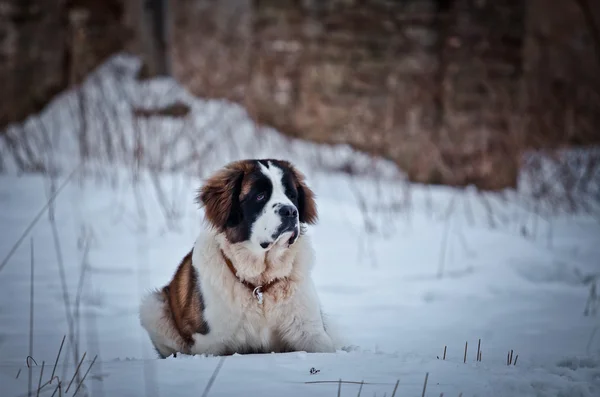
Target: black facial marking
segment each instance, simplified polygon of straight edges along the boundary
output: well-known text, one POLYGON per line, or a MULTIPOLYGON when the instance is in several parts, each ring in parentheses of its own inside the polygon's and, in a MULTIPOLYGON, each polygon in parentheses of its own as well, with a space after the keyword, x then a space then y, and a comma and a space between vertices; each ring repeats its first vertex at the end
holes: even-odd
POLYGON ((272 183, 268 177, 261 172, 259 163, 264 164, 264 160, 258 160, 254 171, 244 176, 244 179, 239 181, 239 188, 233 192, 235 198, 230 219, 233 221, 229 224, 235 228, 234 238, 230 239, 232 243, 249 240, 253 224, 264 209, 265 205, 270 199, 273 189, 272 183), (249 191, 241 198, 242 185, 246 185, 250 186, 249 191))
MULTIPOLYGON (((275 203, 267 209, 265 205, 270 199, 273 192, 272 180, 262 172, 262 167, 269 168, 277 167, 283 173, 281 182, 284 189, 284 193, 293 204, 299 214, 299 221, 303 222, 303 192, 296 179, 295 173, 287 162, 273 159, 259 159, 254 161, 254 169, 242 175, 236 183, 233 193, 234 199, 226 227, 229 229, 228 238, 232 243, 236 243, 249 240, 251 231, 258 217, 265 211, 277 210, 279 204, 275 203)), ((290 238, 289 244, 293 244, 302 231, 298 229, 295 221, 290 218, 282 223, 272 237, 274 240, 284 232, 295 231, 294 235, 290 238)), ((271 242, 265 242, 260 244, 263 249, 267 248, 271 242)))

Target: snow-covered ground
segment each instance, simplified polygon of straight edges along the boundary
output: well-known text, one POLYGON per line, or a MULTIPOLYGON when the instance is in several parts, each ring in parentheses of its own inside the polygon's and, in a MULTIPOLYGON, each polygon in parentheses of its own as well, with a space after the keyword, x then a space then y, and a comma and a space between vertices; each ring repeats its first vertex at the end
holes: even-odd
MULTIPOLYGON (((590 291, 600 274, 600 222, 584 215, 537 215, 517 191, 482 198, 473 191, 406 184, 390 164, 356 153, 345 147, 323 147, 287 139, 270 130, 254 131, 239 108, 218 102, 194 99, 166 79, 142 84, 131 78, 136 63, 118 57, 89 79, 84 89, 89 113, 111 104, 107 119, 97 116, 86 122, 89 132, 90 161, 78 166, 81 140, 77 139, 81 125, 76 110, 77 93, 65 93, 46 109, 43 114, 7 131, 11 139, 1 138, 0 211, 0 384, 1 396, 27 395, 29 380, 30 329, 32 333, 32 389, 50 380, 63 335, 67 336, 55 373, 64 383, 62 395, 74 395, 78 380, 65 392, 76 368, 71 339, 78 340, 77 358, 86 352, 81 377, 97 355, 82 389, 94 396, 200 396, 210 383, 209 396, 251 395, 272 396, 337 396, 338 380, 363 383, 362 395, 391 396, 398 381, 396 396, 420 396, 427 373, 426 396, 595 396, 600 394, 600 315, 591 310, 584 314, 590 291), (318 196, 320 223, 310 229, 317 256, 314 278, 324 307, 348 345, 334 355, 297 353, 220 357, 157 358, 136 316, 139 299, 146 290, 166 284, 202 226, 202 213, 193 201, 200 179, 234 158, 273 157, 292 159, 307 174, 309 183, 318 196), (130 103, 142 104, 152 96, 155 101, 181 98, 193 108, 186 120, 132 120, 130 103), (45 174, 20 172, 36 158, 49 171, 45 174), (31 229, 27 229, 65 179, 65 186, 31 229), (121 93, 114 91, 114 65, 125 69, 118 81, 121 93), (33 252, 33 328, 30 324, 31 272, 33 252), (171 141, 163 150, 157 134, 164 130, 171 141), (365 173, 352 176, 337 170, 350 167, 365 173), (507 353, 512 350, 518 361, 508 367, 507 353), (121 133, 102 138, 101 128, 121 133), (144 147, 143 161, 131 154, 144 147), (475 359, 481 339, 481 362, 475 359), (10 252, 27 230, 17 250, 10 252), (102 83, 109 87, 99 95, 102 83), (464 363, 465 341, 469 345, 464 363)), ((341 396, 357 396, 359 383, 341 383, 341 396)), ((56 380, 39 394, 50 397, 56 388, 56 380)))

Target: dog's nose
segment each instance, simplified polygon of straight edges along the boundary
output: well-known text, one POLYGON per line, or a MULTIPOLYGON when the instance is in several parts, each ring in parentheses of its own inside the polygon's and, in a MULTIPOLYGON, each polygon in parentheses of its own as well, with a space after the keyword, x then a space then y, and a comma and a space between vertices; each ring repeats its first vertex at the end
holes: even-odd
POLYGON ((288 205, 282 205, 284 206, 280 207, 278 211, 281 216, 287 218, 294 218, 298 215, 297 210, 294 206, 288 205))

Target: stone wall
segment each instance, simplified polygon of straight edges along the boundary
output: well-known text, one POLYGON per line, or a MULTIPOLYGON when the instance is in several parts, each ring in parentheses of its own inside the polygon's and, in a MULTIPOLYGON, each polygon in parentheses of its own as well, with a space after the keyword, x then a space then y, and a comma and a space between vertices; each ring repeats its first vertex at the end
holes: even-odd
POLYGON ((591 0, 576 0, 565 2, 558 2, 549 8, 544 0, 528 0, 528 28, 526 45, 525 74, 526 92, 528 100, 528 138, 532 146, 554 146, 564 144, 579 144, 600 143, 600 37, 594 37, 592 33, 594 29, 600 29, 600 2, 591 0), (589 8, 581 8, 582 4, 587 4, 589 8))
POLYGON ((41 109, 56 93, 78 82, 108 56, 123 49, 142 56, 145 61, 144 76, 169 72, 198 96, 224 98, 242 104, 257 123, 274 127, 291 136, 327 143, 347 143, 359 149, 389 158, 405 170, 413 181, 463 186, 471 184, 491 190, 515 186, 522 148, 600 142, 600 44, 595 42, 589 24, 600 24, 600 3, 589 0, 549 3, 544 0, 233 0, 0 0, 0 80, 7 83, 0 94, 0 128, 41 109), (588 4, 590 19, 582 11, 582 4, 588 4))
POLYGON ((516 184, 517 156, 506 143, 509 129, 506 112, 515 107, 521 71, 525 11, 521 1, 451 0, 253 0, 202 1, 173 0, 173 47, 175 76, 198 95, 225 98, 242 103, 257 122, 275 127, 289 135, 326 143, 348 143, 357 148, 392 159, 408 172, 413 181, 460 185, 475 184, 489 190, 516 184), (493 114, 501 104, 502 114, 493 114))
POLYGON ((50 98, 62 90, 65 86, 68 78, 64 71, 67 31, 62 21, 64 16, 61 9, 62 0, 49 0, 45 2, 36 2, 16 0, 0 0, 0 80, 3 86, 0 99, 0 126, 5 126, 8 122, 22 119, 32 112, 39 111, 50 98), (49 69, 53 73, 46 73, 49 69))
POLYGON ((250 0, 171 0, 170 5, 170 38, 173 75, 193 92, 199 95, 214 98, 224 98, 238 102, 242 102, 245 96, 251 71, 250 56, 252 41, 252 5, 250 0))
POLYGON ((142 10, 143 0, 0 0, 0 80, 3 86, 0 92, 0 129, 9 123, 21 121, 30 114, 40 111, 54 96, 71 85, 79 83, 90 71, 111 55, 124 49, 135 51, 141 50, 136 29, 142 10))

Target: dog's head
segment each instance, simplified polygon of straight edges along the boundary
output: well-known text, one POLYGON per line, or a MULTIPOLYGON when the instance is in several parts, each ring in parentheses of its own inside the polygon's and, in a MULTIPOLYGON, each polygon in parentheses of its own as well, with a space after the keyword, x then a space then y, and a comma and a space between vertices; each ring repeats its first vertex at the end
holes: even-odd
POLYGON ((247 242, 254 251, 265 251, 271 248, 273 244, 281 242, 292 245, 301 233, 301 224, 314 224, 317 220, 317 211, 313 191, 306 185, 304 176, 288 161, 265 159, 267 160, 244 160, 230 163, 210 177, 200 189, 197 200, 205 209, 205 216, 209 223, 220 232, 224 233, 230 243, 247 242))

